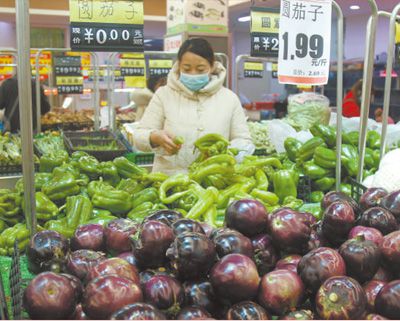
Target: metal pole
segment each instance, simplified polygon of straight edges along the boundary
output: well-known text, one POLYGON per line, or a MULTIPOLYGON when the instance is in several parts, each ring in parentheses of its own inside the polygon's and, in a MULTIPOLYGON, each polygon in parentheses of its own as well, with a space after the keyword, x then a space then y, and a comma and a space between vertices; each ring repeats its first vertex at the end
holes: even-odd
POLYGON ((363 179, 363 171, 365 154, 367 130, 367 124, 369 113, 373 72, 374 56, 376 35, 376 31, 378 15, 378 9, 375 0, 368 0, 371 11, 371 15, 368 22, 366 30, 366 42, 364 66, 362 90, 361 109, 360 136, 359 145, 359 163, 357 180, 360 184, 363 179))
POLYGON ((341 9, 339 5, 334 1, 332 3, 334 8, 336 12, 337 20, 337 38, 338 42, 337 53, 337 97, 336 101, 337 109, 337 126, 336 149, 336 190, 340 192, 341 176, 341 156, 342 134, 342 114, 343 92, 343 74, 344 40, 343 18, 343 14, 341 9))
POLYGON ((36 127, 37 133, 41 133, 41 104, 40 83, 39 62, 39 61, 42 50, 39 49, 36 55, 35 60, 35 68, 36 72, 35 77, 35 81, 36 87, 35 85, 36 97, 36 127))
POLYGON ((111 117, 110 121, 111 127, 112 132, 115 132, 117 128, 116 123, 116 112, 113 105, 114 104, 113 100, 114 96, 115 80, 115 65, 118 54, 114 54, 113 58, 112 56, 111 73, 111 82, 112 86, 111 90, 110 103, 109 109, 111 112, 111 117))
POLYGON ((24 210, 27 226, 31 233, 31 237, 36 231, 36 218, 34 178, 33 134, 32 115, 32 86, 31 77, 30 54, 30 33, 29 0, 16 0, 16 19, 18 54, 18 92, 20 121, 22 156, 23 181, 24 189, 24 210))
POLYGON ((380 157, 380 161, 385 154, 387 133, 387 128, 390 105, 390 99, 392 78, 391 76, 393 68, 393 61, 395 42, 396 17, 400 10, 400 2, 393 10, 392 14, 390 15, 389 38, 387 53, 386 70, 386 74, 384 90, 383 114, 382 125, 381 140, 380 157))
POLYGON ((91 57, 92 57, 94 62, 93 63, 94 75, 93 73, 94 78, 93 85, 94 105, 94 128, 97 132, 98 131, 100 127, 100 101, 99 80, 99 62, 98 55, 95 53, 91 53, 91 57))

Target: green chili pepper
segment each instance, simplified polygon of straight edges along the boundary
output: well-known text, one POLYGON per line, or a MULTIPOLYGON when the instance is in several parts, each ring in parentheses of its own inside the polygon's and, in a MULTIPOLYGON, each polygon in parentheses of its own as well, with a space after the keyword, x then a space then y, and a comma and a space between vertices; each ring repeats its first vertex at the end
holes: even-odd
POLYGON ((198 200, 195 205, 191 208, 186 217, 190 219, 198 219, 202 217, 210 208, 217 200, 215 193, 216 192, 210 189, 207 189, 204 194, 203 197, 198 200))
POLYGON ((159 191, 160 199, 163 204, 171 204, 173 203, 188 193, 188 191, 178 192, 168 196, 167 195, 173 188, 183 186, 188 186, 191 182, 191 181, 188 175, 182 174, 178 174, 170 177, 161 184, 159 191))
POLYGON ((284 198, 283 202, 283 206, 291 208, 295 210, 299 210, 299 208, 303 205, 303 201, 292 196, 288 196, 284 198))
POLYGON ((255 173, 255 177, 257 184, 257 188, 261 190, 266 191, 268 190, 269 184, 268 178, 264 171, 260 169, 258 169, 255 173))
POLYGON ((260 200, 264 203, 265 203, 269 206, 273 206, 278 204, 279 202, 279 197, 275 194, 271 192, 265 191, 266 190, 253 189, 250 195, 260 200))
POLYGON ((155 203, 159 201, 158 193, 157 189, 153 188, 147 188, 134 195, 132 198, 132 208, 134 209, 140 205, 146 202, 150 202, 155 203))
POLYGON ((182 136, 176 136, 173 141, 175 143, 173 144, 179 145, 183 145, 184 141, 184 140, 182 136))

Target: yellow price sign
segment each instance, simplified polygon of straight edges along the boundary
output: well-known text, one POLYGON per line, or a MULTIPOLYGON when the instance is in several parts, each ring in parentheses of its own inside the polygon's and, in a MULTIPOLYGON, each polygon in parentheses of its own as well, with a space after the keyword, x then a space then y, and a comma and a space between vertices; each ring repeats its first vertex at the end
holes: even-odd
POLYGON ((138 68, 144 68, 145 66, 145 60, 143 59, 120 59, 120 67, 124 67, 127 68, 131 67, 138 68))
POLYGON ((56 84, 57 86, 70 85, 83 85, 83 77, 65 76, 63 77, 56 77, 56 84))
POLYGON ((400 23, 398 22, 396 22, 396 31, 395 35, 396 33, 395 42, 396 44, 400 44, 400 23))
POLYGON ((145 88, 146 86, 146 78, 144 77, 126 76, 128 77, 124 77, 126 87, 129 88, 145 88))
POLYGON ((165 59, 152 59, 154 60, 149 60, 149 68, 167 68, 171 69, 173 65, 173 60, 165 59))
POLYGON ((279 33, 279 20, 280 16, 279 12, 272 9, 265 8, 252 8, 251 13, 251 32, 270 33, 279 33))
POLYGON ((252 70, 263 71, 264 69, 264 65, 263 63, 255 62, 245 62, 244 65, 244 69, 247 70, 252 70))

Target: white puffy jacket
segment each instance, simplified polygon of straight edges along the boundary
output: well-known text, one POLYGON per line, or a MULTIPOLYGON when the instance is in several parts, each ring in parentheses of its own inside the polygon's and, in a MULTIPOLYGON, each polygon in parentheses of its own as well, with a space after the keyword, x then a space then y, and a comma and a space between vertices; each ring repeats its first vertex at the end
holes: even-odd
POLYGON ((167 85, 158 89, 147 107, 139 126, 133 135, 135 146, 140 151, 154 151, 156 155, 153 168, 154 172, 163 172, 170 175, 180 172, 186 172, 190 164, 198 157, 194 152, 194 141, 208 133, 219 133, 231 142, 231 146, 242 150, 251 151, 253 147, 245 115, 238 97, 230 90, 223 87, 226 72, 221 63, 215 62, 210 82, 198 92, 194 92, 185 87, 179 80, 179 74, 178 63, 176 63, 168 76, 167 85), (169 156, 160 148, 153 149, 150 144, 150 133, 155 130, 165 130, 172 136, 180 136, 184 137, 184 143, 178 154, 169 156))

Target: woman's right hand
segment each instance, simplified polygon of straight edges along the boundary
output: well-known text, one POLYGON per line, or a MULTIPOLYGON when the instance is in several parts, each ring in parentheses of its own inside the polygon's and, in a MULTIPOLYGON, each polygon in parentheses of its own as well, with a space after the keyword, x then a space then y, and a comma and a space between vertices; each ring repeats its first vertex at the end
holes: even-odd
POLYGON ((173 137, 164 130, 158 130, 151 133, 150 138, 151 145, 154 147, 161 147, 170 155, 176 154, 179 150, 181 146, 174 143, 173 141, 174 137, 173 137))

